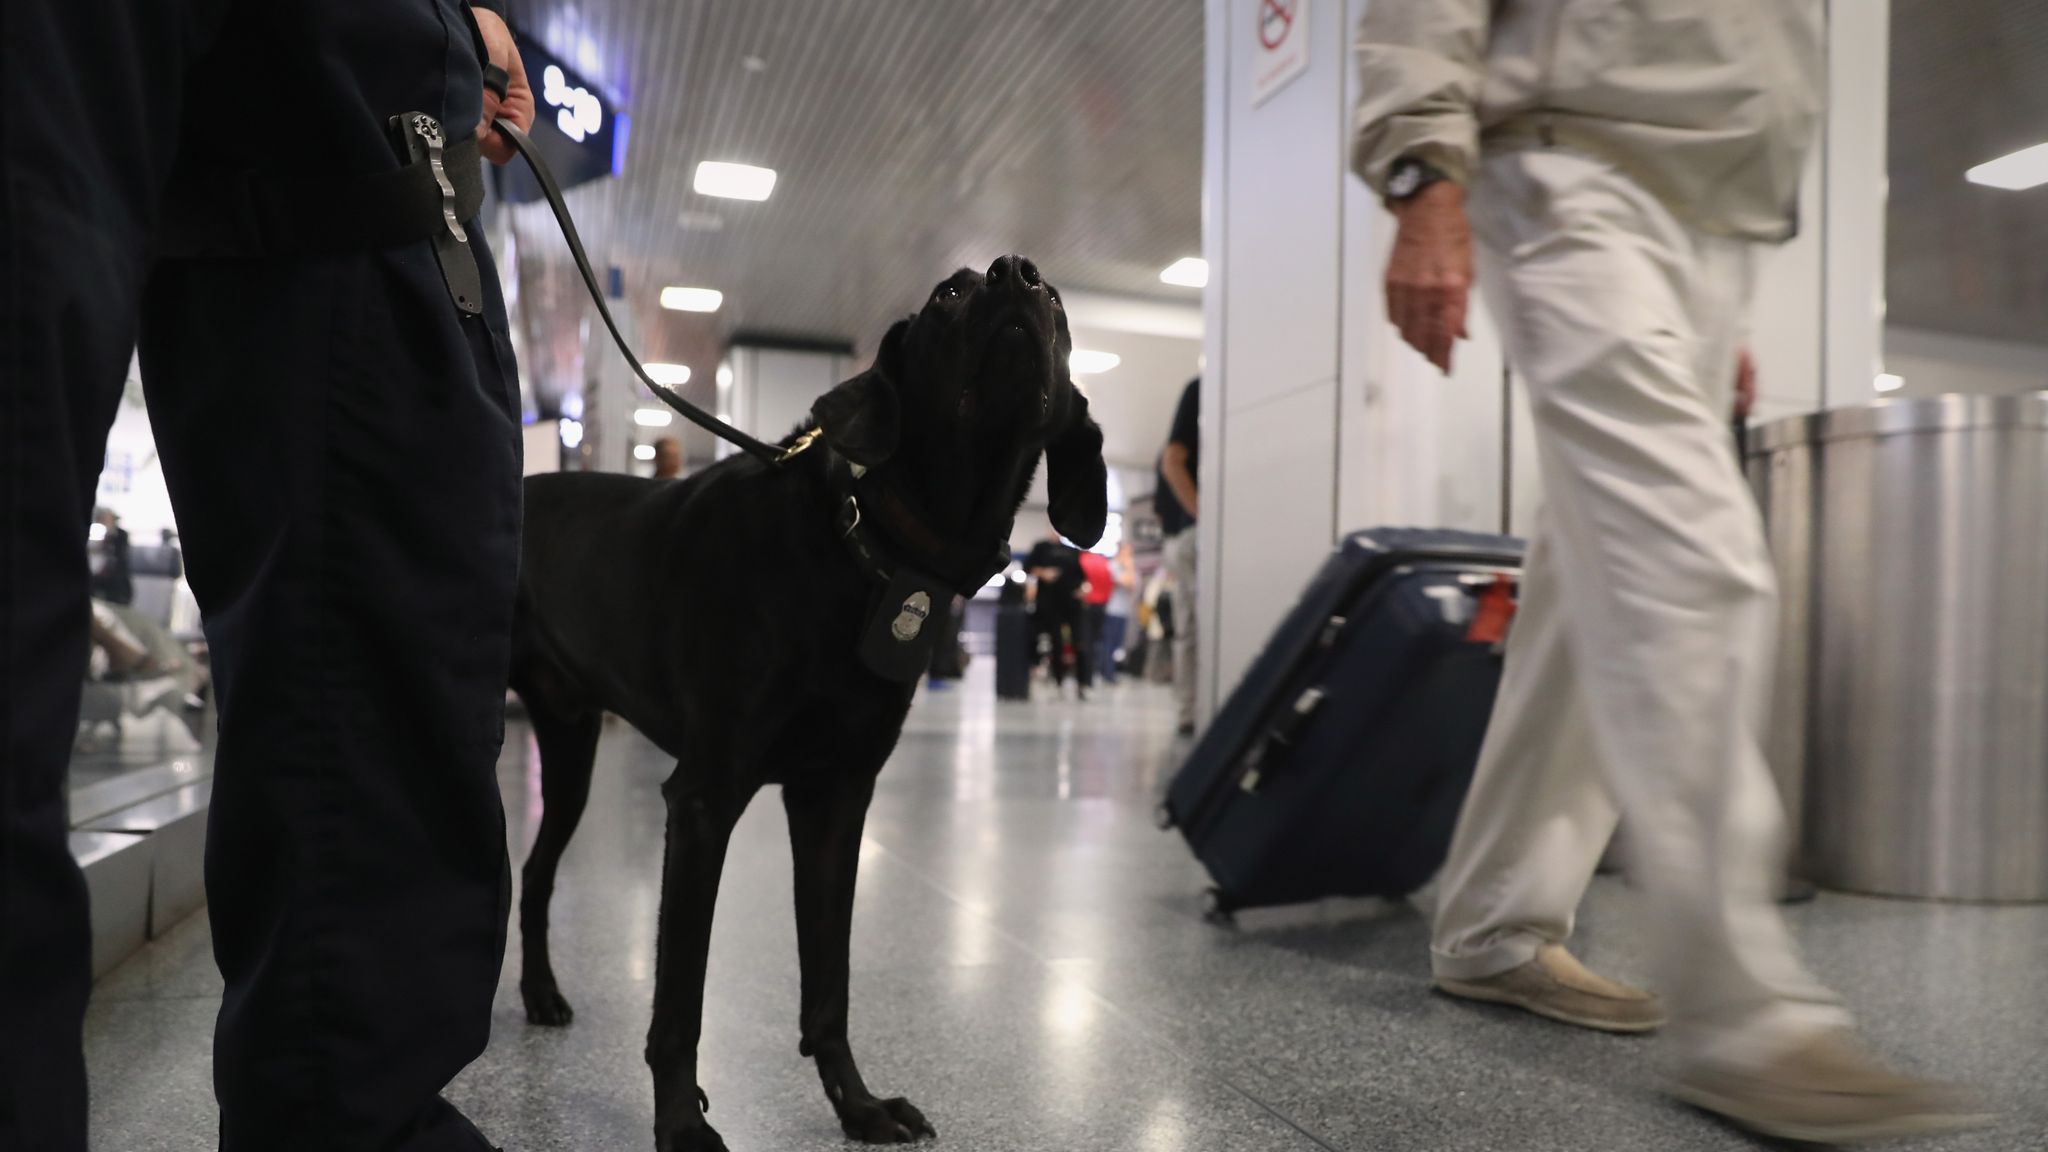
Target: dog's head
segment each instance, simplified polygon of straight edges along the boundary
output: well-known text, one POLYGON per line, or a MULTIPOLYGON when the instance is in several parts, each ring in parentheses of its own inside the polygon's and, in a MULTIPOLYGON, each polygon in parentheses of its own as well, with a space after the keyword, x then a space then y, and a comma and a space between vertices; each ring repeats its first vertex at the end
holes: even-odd
POLYGON ((1106 479, 1101 430, 1090 416, 1086 396, 1074 385, 1067 366, 1072 344, 1061 294, 1023 257, 1003 256, 984 273, 964 268, 938 284, 918 313, 890 328, 870 370, 833 389, 814 404, 813 418, 835 450, 868 469, 898 470, 965 531, 1000 531, 1014 518, 1042 452, 1047 462, 1051 521, 1065 537, 1086 548, 1100 539, 1106 523, 1106 479), (988 523, 998 509, 1003 523, 988 523))

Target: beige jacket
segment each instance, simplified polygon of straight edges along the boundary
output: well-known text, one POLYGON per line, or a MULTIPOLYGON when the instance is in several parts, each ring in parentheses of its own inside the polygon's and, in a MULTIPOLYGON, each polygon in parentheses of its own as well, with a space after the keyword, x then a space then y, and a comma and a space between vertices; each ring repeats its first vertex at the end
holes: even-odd
POLYGON ((1798 186, 1823 99, 1825 30, 1822 0, 1372 0, 1354 48, 1362 80, 1352 157, 1353 169, 1380 193, 1396 159, 1415 154, 1461 182, 1469 181, 1482 149, 1555 146, 1582 151, 1619 166, 1696 228, 1719 235, 1780 242, 1795 232, 1798 186))

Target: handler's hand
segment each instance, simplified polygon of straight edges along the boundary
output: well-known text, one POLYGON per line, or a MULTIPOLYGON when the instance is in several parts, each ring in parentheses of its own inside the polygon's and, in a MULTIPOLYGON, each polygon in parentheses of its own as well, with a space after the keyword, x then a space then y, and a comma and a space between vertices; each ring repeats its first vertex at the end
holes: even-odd
POLYGON ((481 152, 499 166, 509 163, 516 154, 510 142, 493 130, 494 122, 500 118, 508 120, 523 131, 531 129, 536 109, 535 99, 515 41, 509 28, 496 13, 479 7, 473 10, 491 63, 505 70, 509 77, 506 96, 502 100, 488 88, 483 93, 484 110, 483 119, 477 130, 481 152))
POLYGON ((1464 189, 1448 179, 1428 186, 1411 200, 1394 207, 1400 225, 1386 275, 1387 314, 1406 342, 1447 375, 1451 370, 1454 341, 1467 338, 1468 297, 1473 278, 1470 225, 1466 215, 1464 189))

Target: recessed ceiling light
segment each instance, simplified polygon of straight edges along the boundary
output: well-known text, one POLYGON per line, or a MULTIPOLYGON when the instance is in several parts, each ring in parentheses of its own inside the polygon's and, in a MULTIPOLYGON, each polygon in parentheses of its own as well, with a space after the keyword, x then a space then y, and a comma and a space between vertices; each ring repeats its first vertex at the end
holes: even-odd
POLYGON ((759 56, 750 54, 742 59, 742 68, 749 73, 760 73, 766 69, 767 65, 766 61, 759 56))
POLYGON ((1184 257, 1161 272, 1160 277, 1162 282, 1182 287, 1201 288, 1207 286, 1209 275, 1209 269, 1206 260, 1198 257, 1184 257))
POLYGON ((572 449, 578 448, 583 441, 584 429, 579 420, 565 418, 559 421, 558 429, 560 439, 564 447, 572 449))
POLYGON ((656 362, 643 365, 649 376, 658 383, 672 387, 687 384, 692 375, 687 365, 656 362))
POLYGON ((1071 373, 1083 375, 1104 373, 1113 369, 1120 363, 1120 356, 1109 352, 1081 349, 1075 349, 1070 353, 1069 366, 1071 373))
POLYGON ((634 422, 642 427, 657 428, 668 427, 674 420, 673 414, 667 410, 650 408, 642 408, 634 410, 634 422))
POLYGON ((1970 182, 2007 190, 2022 190, 2048 183, 2048 143, 2043 143, 1973 167, 1966 172, 1966 177, 1970 182))
POLYGON ((1903 377, 1895 374, 1886 373, 1875 376, 1874 385, 1877 392, 1886 393, 1897 391, 1903 388, 1905 384, 1903 377))
POLYGON ((664 309, 693 312, 709 313, 718 311, 722 305, 722 292, 704 288, 672 286, 663 289, 660 298, 660 304, 664 309))
POLYGON ((734 378, 733 371, 729 363, 722 363, 717 368, 715 378, 717 387, 721 390, 727 390, 732 386, 734 378))
POLYGON ((702 195, 753 201, 765 201, 770 197, 777 181, 777 172, 772 169, 737 163, 705 161, 696 168, 693 186, 702 195))
POLYGON ((641 444, 635 446, 633 453, 636 460, 645 461, 652 461, 656 455, 656 450, 654 446, 649 444, 641 444))
POLYGON ((678 225, 685 230, 694 231, 718 232, 723 230, 724 224, 723 218, 715 213, 690 210, 683 210, 678 215, 678 225))

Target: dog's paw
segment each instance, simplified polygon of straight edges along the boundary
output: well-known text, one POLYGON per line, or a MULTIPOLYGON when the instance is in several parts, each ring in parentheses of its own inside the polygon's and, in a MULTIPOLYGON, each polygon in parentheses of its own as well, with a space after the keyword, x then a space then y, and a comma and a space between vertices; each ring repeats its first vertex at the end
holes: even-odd
POLYGON ((655 1145, 658 1152, 730 1152, 721 1136, 707 1124, 699 1123, 664 1133, 657 1131, 655 1145))
POLYGON ((522 983, 521 991, 529 1024, 546 1027, 563 1027, 570 1024, 574 1017, 573 1009, 553 983, 549 981, 547 985, 530 987, 522 983))
POLYGON ((851 1139, 870 1144, 909 1143, 926 1138, 937 1138, 936 1130, 916 1107, 903 1098, 847 1102, 839 1107, 839 1114, 844 1132, 851 1139))

